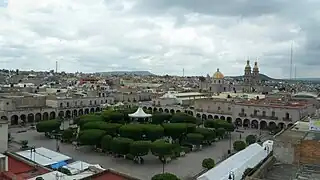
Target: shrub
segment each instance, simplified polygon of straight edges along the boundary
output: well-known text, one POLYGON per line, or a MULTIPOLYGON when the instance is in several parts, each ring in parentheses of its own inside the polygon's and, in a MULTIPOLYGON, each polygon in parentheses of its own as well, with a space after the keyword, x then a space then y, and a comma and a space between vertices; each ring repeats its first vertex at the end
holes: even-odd
POLYGON ((153 176, 151 180, 180 180, 176 175, 169 173, 164 173, 162 174, 158 174, 153 176))
POLYGON ((246 138, 246 143, 249 145, 254 143, 258 140, 257 139, 255 135, 248 135, 246 138))
POLYGON ((235 141, 233 144, 234 150, 239 151, 240 151, 246 148, 246 143, 243 141, 235 141))
POLYGON ((212 169, 215 165, 215 161, 211 158, 207 158, 203 160, 202 163, 202 167, 208 169, 212 169))

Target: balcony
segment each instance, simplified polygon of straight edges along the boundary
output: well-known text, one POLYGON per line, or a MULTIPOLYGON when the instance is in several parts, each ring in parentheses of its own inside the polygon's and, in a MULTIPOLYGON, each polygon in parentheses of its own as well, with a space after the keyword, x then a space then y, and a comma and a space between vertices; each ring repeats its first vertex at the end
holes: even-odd
POLYGON ((247 114, 243 113, 242 113, 237 114, 241 117, 247 117, 247 114))
POLYGON ((292 118, 285 117, 281 118, 284 120, 282 121, 287 121, 291 122, 292 120, 292 118))
POLYGON ((250 116, 251 118, 264 119, 273 120, 277 120, 280 118, 273 116, 269 116, 261 115, 257 115, 251 114, 250 116))

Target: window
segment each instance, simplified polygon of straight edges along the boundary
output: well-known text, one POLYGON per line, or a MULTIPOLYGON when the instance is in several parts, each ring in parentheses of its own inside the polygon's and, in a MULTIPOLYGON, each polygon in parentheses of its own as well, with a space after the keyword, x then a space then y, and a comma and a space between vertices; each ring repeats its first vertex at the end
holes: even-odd
POLYGON ((231 111, 231 107, 228 107, 228 110, 231 111))
POLYGON ((263 118, 264 117, 266 116, 266 112, 264 110, 262 113, 263 118))
POLYGON ((83 104, 83 102, 81 100, 80 103, 81 107, 83 104))
POLYGON ((219 107, 218 105, 218 111, 222 110, 221 109, 220 105, 219 107))
POLYGON ((96 99, 94 102, 95 106, 97 103, 96 99))
POLYGON ((275 117, 275 113, 276 112, 272 111, 272 117, 275 117))
POLYGON ((103 100, 101 100, 101 104, 103 104, 103 100))
POLYGON ((99 93, 98 96, 101 97, 101 93, 99 93))
POLYGON ((256 116, 258 111, 256 110, 254 110, 254 116, 256 116))
POLYGON ((60 103, 60 107, 63 107, 63 103, 60 103))
POLYGON ((69 102, 67 102, 67 107, 69 107, 69 102))
POLYGON ((108 103, 107 99, 106 101, 105 99, 105 103, 108 103))
POLYGON ((89 104, 92 105, 92 101, 90 100, 89 104))
POLYGON ((243 107, 241 110, 241 113, 244 113, 245 111, 243 107))

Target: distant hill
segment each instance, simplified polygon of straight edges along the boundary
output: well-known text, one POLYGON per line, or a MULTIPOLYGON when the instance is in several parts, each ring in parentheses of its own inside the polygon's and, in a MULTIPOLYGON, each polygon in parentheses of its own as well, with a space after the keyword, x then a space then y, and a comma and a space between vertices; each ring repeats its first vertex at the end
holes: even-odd
MULTIPOLYGON (((263 74, 259 74, 259 79, 263 81, 268 81, 277 80, 279 79, 275 79, 263 74)), ((235 79, 241 79, 245 76, 227 76, 227 77, 235 79)))
POLYGON ((156 75, 148 71, 112 71, 110 72, 101 72, 101 74, 109 76, 114 75, 119 75, 117 76, 126 75, 134 75, 143 76, 147 76, 156 75))

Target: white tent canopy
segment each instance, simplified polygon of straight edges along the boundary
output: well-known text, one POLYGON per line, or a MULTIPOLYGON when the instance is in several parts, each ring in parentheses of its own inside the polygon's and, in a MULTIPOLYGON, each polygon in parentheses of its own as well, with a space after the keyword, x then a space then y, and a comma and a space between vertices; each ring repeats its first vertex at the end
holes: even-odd
POLYGON ((129 117, 136 118, 145 118, 150 117, 153 115, 145 113, 141 107, 139 107, 135 113, 129 114, 129 117))
POLYGON ((270 142, 264 144, 264 146, 268 145, 269 147, 270 148, 266 148, 256 143, 252 144, 243 150, 230 157, 224 161, 220 163, 215 167, 197 178, 197 180, 228 180, 231 171, 234 175, 234 180, 239 180, 241 179, 244 172, 247 168, 253 168, 257 165, 264 159, 265 159, 272 150, 269 145, 272 142, 268 143, 270 142))

